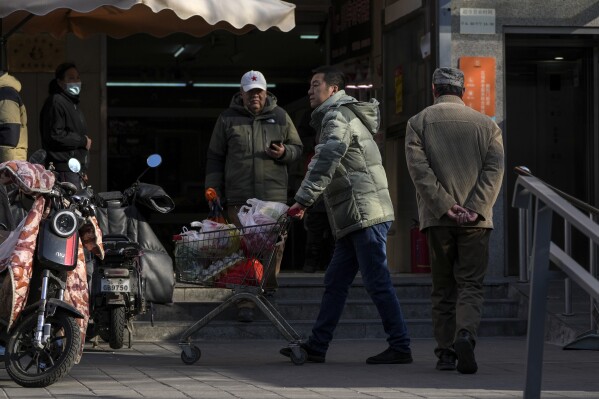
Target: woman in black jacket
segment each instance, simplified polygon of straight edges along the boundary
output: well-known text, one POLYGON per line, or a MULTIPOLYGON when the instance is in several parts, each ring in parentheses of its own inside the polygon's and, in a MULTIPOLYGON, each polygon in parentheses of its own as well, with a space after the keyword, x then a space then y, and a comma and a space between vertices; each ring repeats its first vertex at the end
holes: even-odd
POLYGON ((88 162, 88 155, 92 141, 87 135, 87 128, 83 113, 79 107, 79 96, 81 88, 81 82, 78 70, 74 63, 63 63, 57 67, 54 78, 49 84, 49 96, 46 100, 42 109, 40 119, 40 126, 42 138, 42 146, 47 152, 46 167, 52 162, 58 174, 58 180, 63 181, 68 181, 79 187, 81 186, 80 176, 86 173, 88 162), (68 167, 69 158, 75 158, 81 163, 81 174, 71 172, 68 167))

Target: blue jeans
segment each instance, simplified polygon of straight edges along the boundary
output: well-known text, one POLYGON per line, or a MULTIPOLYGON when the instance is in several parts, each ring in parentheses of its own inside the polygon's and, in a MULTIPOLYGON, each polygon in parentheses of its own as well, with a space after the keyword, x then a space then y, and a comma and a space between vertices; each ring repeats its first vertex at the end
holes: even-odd
POLYGON ((387 264, 386 247, 387 235, 391 222, 379 224, 351 233, 336 241, 333 257, 326 270, 324 278, 325 290, 322 299, 319 314, 312 330, 312 334, 308 341, 308 345, 316 351, 326 353, 345 305, 349 289, 358 271, 361 273, 364 286, 376 306, 383 323, 384 330, 388 335, 389 346, 396 350, 410 353, 410 340, 399 302, 391 280, 387 264))

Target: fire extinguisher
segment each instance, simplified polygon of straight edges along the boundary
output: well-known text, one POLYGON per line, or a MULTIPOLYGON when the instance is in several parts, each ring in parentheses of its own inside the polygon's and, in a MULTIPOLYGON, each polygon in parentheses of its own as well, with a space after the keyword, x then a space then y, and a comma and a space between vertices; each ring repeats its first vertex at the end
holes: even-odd
POLYGON ((419 230, 419 225, 418 221, 414 219, 414 222, 410 230, 411 246, 411 273, 430 273, 431 269, 430 266, 428 244, 426 235, 419 230))

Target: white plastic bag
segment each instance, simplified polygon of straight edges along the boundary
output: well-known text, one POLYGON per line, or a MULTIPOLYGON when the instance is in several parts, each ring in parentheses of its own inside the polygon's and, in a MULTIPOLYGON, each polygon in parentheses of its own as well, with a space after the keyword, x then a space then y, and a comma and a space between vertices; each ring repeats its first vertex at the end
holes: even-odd
POLYGON ((289 208, 286 204, 268 201, 264 201, 253 198, 246 201, 248 205, 242 206, 238 214, 238 219, 243 227, 243 236, 244 246, 248 254, 253 255, 267 251, 274 247, 278 236, 278 229, 276 224, 281 215, 285 214, 289 208))
POLYGON ((201 222, 200 221, 201 229, 201 233, 205 233, 210 232, 231 229, 235 229, 236 227, 235 225, 231 224, 225 224, 213 221, 213 220, 206 219, 201 222))
POLYGON ((201 239, 204 243, 204 249, 218 250, 222 252, 222 255, 228 254, 238 251, 240 243, 239 231, 234 224, 225 224, 206 219, 201 222, 202 227, 200 234, 201 239))
POLYGON ((269 224, 277 222, 280 216, 287 212, 289 207, 286 204, 272 201, 264 201, 254 198, 246 200, 247 205, 241 207, 238 215, 241 225, 245 227, 250 226, 269 224))

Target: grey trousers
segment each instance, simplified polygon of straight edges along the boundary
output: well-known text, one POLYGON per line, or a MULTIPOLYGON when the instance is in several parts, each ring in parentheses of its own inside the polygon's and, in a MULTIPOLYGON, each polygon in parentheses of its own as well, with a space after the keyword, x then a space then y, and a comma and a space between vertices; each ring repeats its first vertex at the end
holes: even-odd
POLYGON ((432 306, 432 318, 435 338, 437 343, 435 353, 438 357, 446 350, 453 351, 453 344, 459 331, 466 330, 476 339, 482 313, 482 308, 484 299, 483 282, 488 267, 488 248, 491 229, 460 227, 440 227, 428 227, 426 233, 428 240, 433 284, 431 296, 432 306))

